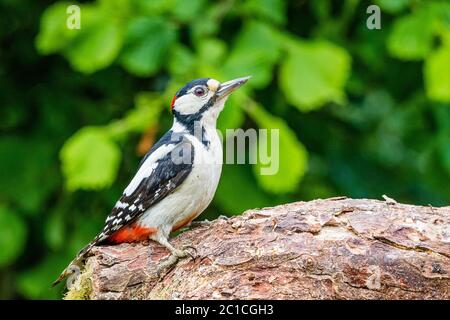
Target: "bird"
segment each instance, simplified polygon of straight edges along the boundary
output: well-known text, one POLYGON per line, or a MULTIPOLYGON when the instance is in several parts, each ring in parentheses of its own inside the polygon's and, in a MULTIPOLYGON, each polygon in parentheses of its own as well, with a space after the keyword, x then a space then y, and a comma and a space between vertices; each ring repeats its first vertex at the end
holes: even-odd
POLYGON ((176 248, 169 243, 170 233, 188 225, 206 209, 214 197, 221 176, 223 155, 222 144, 216 129, 217 120, 230 94, 247 82, 250 76, 233 79, 222 83, 212 78, 203 78, 192 80, 182 87, 173 97, 170 107, 173 117, 173 126, 150 149, 140 162, 136 173, 127 186, 107 217, 103 228, 94 239, 83 248, 62 272, 53 285, 57 284, 72 274, 82 263, 93 247, 98 245, 127 243, 148 240, 156 241, 170 251, 170 256, 158 266, 157 273, 176 264, 178 260, 192 255, 188 247, 176 248))

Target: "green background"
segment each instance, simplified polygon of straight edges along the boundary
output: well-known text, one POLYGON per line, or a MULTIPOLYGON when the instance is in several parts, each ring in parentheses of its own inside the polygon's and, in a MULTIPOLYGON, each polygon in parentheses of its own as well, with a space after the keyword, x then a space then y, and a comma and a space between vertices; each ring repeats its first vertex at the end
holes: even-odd
POLYGON ((0 4, 0 289, 0 298, 60 298, 63 288, 50 289, 50 284, 81 247, 99 231, 105 218, 133 174, 143 154, 172 124, 169 103, 176 90, 187 81, 200 77, 212 77, 222 81, 253 74, 251 81, 231 98, 219 121, 219 128, 280 128, 280 171, 274 176, 259 176, 259 165, 226 165, 214 201, 202 217, 211 219, 221 214, 236 215, 249 208, 342 195, 380 199, 383 194, 405 203, 441 206, 450 202, 450 1, 388 0, 372 1, 381 7, 381 30, 369 30, 366 26, 368 2, 355 0, 338 1, 226 0, 116 0, 85 1, 81 5, 81 30, 70 30, 66 26, 68 2, 2 0, 0 4))

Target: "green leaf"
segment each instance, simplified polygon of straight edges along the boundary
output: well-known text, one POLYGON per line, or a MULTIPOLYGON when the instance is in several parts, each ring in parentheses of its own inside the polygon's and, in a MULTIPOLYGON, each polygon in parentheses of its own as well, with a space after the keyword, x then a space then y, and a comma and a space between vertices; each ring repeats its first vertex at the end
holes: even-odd
POLYGON ((284 24, 286 20, 286 13, 285 15, 286 7, 286 1, 282 0, 249 0, 244 2, 242 6, 242 11, 247 14, 253 14, 259 17, 267 19, 272 22, 279 24, 284 24))
POLYGON ((91 73, 107 67, 116 59, 122 46, 122 28, 113 21, 104 20, 89 28, 85 27, 80 35, 74 40, 72 44, 65 52, 66 55, 74 69, 86 73, 91 73))
POLYGON ((0 210, 0 267, 11 264, 23 251, 26 242, 27 234, 27 229, 24 220, 16 213, 1 205, 0 210))
POLYGON ((188 22, 192 20, 196 19, 200 17, 202 12, 208 5, 205 0, 188 0, 190 1, 182 0, 174 0, 172 7, 172 12, 176 18, 183 22, 188 22))
POLYGON ((281 88, 288 100, 292 104, 302 111, 308 111, 320 108, 325 103, 331 101, 342 102, 345 97, 344 86, 349 75, 351 66, 351 59, 346 50, 331 43, 323 41, 311 42, 299 42, 295 41, 288 46, 288 55, 281 66, 279 79, 281 88))
MULTIPOLYGON (((175 0, 140 0, 136 1, 133 1, 133 3, 136 7, 136 12, 138 12, 142 14, 143 15, 157 15, 162 14, 171 10, 172 10, 174 3, 175 0)), ((108 1, 110 0, 105 0, 108 1)))
POLYGON ((111 122, 105 129, 110 137, 117 141, 119 139, 126 137, 129 133, 134 132, 141 133, 146 129, 156 124, 163 109, 162 99, 160 94, 151 92, 141 92, 135 96, 135 108, 129 111, 125 117, 125 118, 111 122))
POLYGON ((84 189, 100 189, 111 185, 116 177, 121 157, 120 149, 118 147, 101 128, 91 127, 85 127, 68 139, 61 150, 60 156, 62 161, 62 167, 63 173, 66 179, 66 185, 69 190, 84 189))
POLYGON ((396 20, 387 40, 387 47, 391 55, 402 60, 420 60, 427 56, 432 47, 433 41, 433 19, 427 9, 420 9, 413 13, 397 20, 396 20))
POLYGON ((425 61, 424 70, 426 94, 429 98, 436 101, 446 102, 450 102, 450 43, 436 50, 429 55, 425 61))
POLYGON ((111 14, 115 15, 119 17, 123 17, 128 18, 129 15, 133 13, 134 6, 139 4, 135 3, 138 2, 142 2, 142 0, 135 1, 133 0, 117 0, 113 1, 107 0, 98 0, 97 2, 103 11, 107 13, 107 14, 111 14))
POLYGON ((160 114, 164 107, 164 105, 162 102, 162 98, 160 94, 151 92, 140 92, 135 97, 135 108, 130 111, 126 116, 125 120, 129 128, 134 131, 141 132, 143 131, 157 122, 160 114))
POLYGON ((278 162, 278 168, 273 174, 263 174, 263 171, 268 169, 269 165, 261 163, 260 157, 257 164, 253 166, 254 173, 259 183, 263 189, 269 192, 282 194, 295 191, 299 183, 307 169, 307 152, 304 146, 297 138, 295 134, 282 119, 274 116, 270 114, 257 104, 253 104, 247 111, 260 128, 268 130, 267 139, 261 139, 261 134, 258 139, 258 153, 265 152, 271 160, 271 166, 277 168, 274 164, 278 162), (279 139, 272 142, 272 137, 276 132, 277 129, 279 134, 279 139))
POLYGON ((192 52, 185 46, 181 44, 177 43, 172 48, 169 53, 169 60, 168 67, 170 74, 176 77, 184 78, 186 82, 193 78, 196 72, 195 69, 195 62, 196 58, 192 52))
POLYGON ((214 200, 220 207, 224 211, 223 214, 230 215, 237 215, 248 209, 259 207, 267 207, 275 204, 275 202, 271 194, 266 193, 258 187, 249 167, 244 165, 232 164, 228 165, 224 165, 222 175, 214 200), (245 194, 245 197, 241 196, 245 194))
POLYGON ((449 175, 450 175, 450 132, 446 133, 442 132, 437 138, 438 147, 438 151, 440 155, 443 166, 449 175))
POLYGON ((259 88, 267 86, 273 78, 273 74, 272 70, 274 65, 280 56, 280 44, 275 30, 270 25, 259 22, 252 21, 247 23, 239 34, 232 50, 225 64, 221 73, 225 77, 230 79, 241 76, 252 75, 252 80, 247 84, 254 87, 259 88))
MULTIPOLYGON (((450 133, 450 108, 445 108, 446 104, 444 104, 436 103, 431 106, 431 110, 433 115, 433 122, 434 122, 436 126, 438 131, 441 132, 450 133)), ((433 132, 429 132, 433 135, 435 134, 434 130, 433 132)))
POLYGON ((221 66, 224 60, 226 52, 226 45, 223 41, 213 38, 208 38, 202 40, 198 45, 198 50, 200 65, 208 64, 211 66, 221 66))
POLYGON ((68 14, 66 13, 67 7, 72 4, 68 2, 58 2, 48 7, 42 15, 40 23, 40 31, 36 38, 36 47, 41 54, 49 54, 57 52, 66 47, 77 34, 79 30, 74 30, 67 28, 67 22, 68 14))
POLYGON ((64 219, 62 213, 63 208, 57 208, 62 211, 56 211, 52 212, 50 216, 44 221, 44 237, 48 247, 54 250, 61 248, 64 244, 66 239, 65 238, 65 228, 64 219))
POLYGON ((351 123, 352 125, 361 130, 365 130, 374 131, 377 126, 392 114, 394 113, 394 102, 392 97, 386 90, 373 90, 365 93, 364 100, 358 104, 352 104, 339 108, 335 108, 332 110, 335 116, 341 120, 351 123))
POLYGON ((191 37, 196 41, 200 41, 204 38, 217 34, 220 29, 220 24, 221 16, 224 10, 223 2, 216 2, 214 3, 209 3, 202 11, 201 18, 193 19, 189 25, 190 33, 191 37))
POLYGON ((398 13, 405 9, 410 5, 411 1, 412 0, 394 0, 396 1, 388 0, 376 0, 375 3, 381 7, 382 11, 388 12, 393 14, 398 13))
POLYGON ((0 185, 1 195, 13 203, 17 207, 23 209, 28 213, 38 213, 46 200, 57 185, 58 181, 58 177, 54 172, 53 163, 56 152, 53 142, 39 138, 27 137, 22 138, 5 136, 0 141, 0 159, 2 159, 2 168, 0 171, 0 185), (36 188, 36 181, 45 181, 45 183, 36 188))
POLYGON ((82 26, 78 35, 72 42, 70 46, 63 51, 74 69, 84 73, 91 73, 107 67, 112 64, 117 57, 121 49, 123 40, 122 27, 113 17, 106 16, 98 9, 89 7, 82 10, 83 19, 82 26))
POLYGON ((156 17, 140 17, 131 21, 127 28, 125 44, 120 59, 122 65, 130 72, 139 76, 146 76, 154 74, 161 66, 170 47, 176 39, 176 31, 173 26, 169 24, 166 20, 156 17))
POLYGON ((429 12, 433 15, 436 31, 441 34, 439 35, 443 38, 442 41, 447 42, 450 38, 450 1, 431 1, 427 3, 427 8, 431 11, 429 12))

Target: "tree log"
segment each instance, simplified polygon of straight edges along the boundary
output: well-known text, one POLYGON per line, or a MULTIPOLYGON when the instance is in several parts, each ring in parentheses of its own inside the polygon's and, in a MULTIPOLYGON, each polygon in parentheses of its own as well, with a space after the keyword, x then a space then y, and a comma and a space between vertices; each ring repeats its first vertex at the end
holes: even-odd
POLYGON ((158 278, 155 271, 160 260, 168 256, 168 250, 153 242, 94 247, 81 275, 66 295, 66 299, 86 298, 91 299, 450 299, 450 207, 419 206, 400 204, 386 197, 384 201, 362 199, 358 200, 341 197, 307 202, 299 202, 268 208, 250 210, 239 216, 214 221, 209 225, 197 227, 184 232, 171 240, 174 246, 191 245, 197 248, 196 260, 186 259, 179 262, 175 268, 158 278))

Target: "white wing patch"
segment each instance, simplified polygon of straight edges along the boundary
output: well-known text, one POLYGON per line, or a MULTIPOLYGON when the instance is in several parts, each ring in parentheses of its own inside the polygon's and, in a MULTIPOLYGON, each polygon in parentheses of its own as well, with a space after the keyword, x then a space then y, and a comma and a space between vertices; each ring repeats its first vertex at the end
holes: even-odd
POLYGON ((128 203, 123 203, 120 201, 118 201, 115 206, 116 208, 121 209, 126 208, 128 207, 128 203))
POLYGON ((169 152, 174 148, 175 144, 171 144, 167 145, 163 145, 156 150, 147 158, 138 171, 134 177, 124 191, 124 195, 128 196, 132 194, 140 184, 142 180, 150 176, 158 164, 156 161, 162 158, 169 152))

